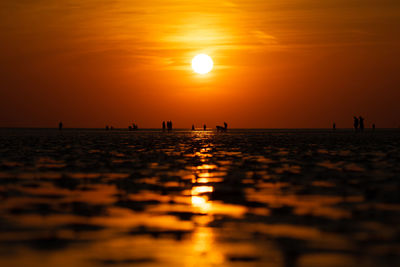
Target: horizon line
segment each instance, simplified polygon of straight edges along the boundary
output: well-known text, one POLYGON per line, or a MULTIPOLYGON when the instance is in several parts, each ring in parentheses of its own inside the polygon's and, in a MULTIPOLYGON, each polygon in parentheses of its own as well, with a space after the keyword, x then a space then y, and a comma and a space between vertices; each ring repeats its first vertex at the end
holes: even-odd
MULTIPOLYGON (((301 129, 308 130, 306 129, 315 130, 319 130, 317 129, 326 130, 330 130, 334 131, 333 127, 292 127, 284 128, 272 127, 268 128, 250 127, 232 127, 227 130, 241 130, 245 129, 258 130, 282 130, 301 129)), ((63 127, 62 131, 63 130, 71 129, 69 130, 79 129, 102 130, 106 131, 125 130, 129 131, 128 127, 116 127, 112 129, 106 130, 105 127, 63 127)), ((4 126, 0 126, 0 129, 52 129, 59 130, 58 127, 45 127, 35 126, 31 127, 23 126, 12 127, 4 126)), ((132 131, 149 130, 159 130, 163 131, 161 127, 144 127, 132 131)), ((380 129, 400 129, 400 125, 399 127, 383 127, 379 128, 378 126, 375 130, 380 129)), ((348 127, 338 128, 337 126, 336 130, 354 130, 354 127, 348 127)), ((173 128, 173 130, 191 130, 191 126, 187 128, 173 128)), ((217 127, 210 127, 212 128, 207 127, 206 130, 215 130, 217 127)), ((202 126, 194 129, 197 130, 203 129, 202 126)), ((371 127, 367 127, 364 129, 374 129, 371 127)))

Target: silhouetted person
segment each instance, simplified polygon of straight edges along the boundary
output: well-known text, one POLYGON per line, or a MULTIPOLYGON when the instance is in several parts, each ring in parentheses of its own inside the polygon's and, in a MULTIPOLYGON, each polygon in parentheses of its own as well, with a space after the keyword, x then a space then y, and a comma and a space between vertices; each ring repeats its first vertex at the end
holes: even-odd
POLYGON ((59 130, 62 130, 63 126, 63 123, 61 122, 59 122, 59 130))
POLYGON ((374 122, 372 125, 372 130, 375 131, 375 127, 376 129, 374 122))
POLYGON ((114 127, 112 126, 111 125, 110 130, 114 130, 114 127))
POLYGON ((364 129, 364 118, 360 116, 359 117, 359 125, 360 131, 363 131, 364 129))
POLYGON ((162 122, 162 128, 164 132, 166 128, 166 126, 165 121, 162 122))
POLYGON ((359 121, 357 117, 354 116, 353 119, 354 117, 354 123, 353 123, 355 131, 357 132, 358 130, 359 125, 359 121))
POLYGON ((336 123, 334 121, 333 126, 333 131, 337 130, 336 129, 336 123))
POLYGON ((192 126, 192 131, 196 130, 195 129, 195 126, 193 124, 192 126))
POLYGON ((108 131, 109 130, 109 126, 107 125, 106 125, 105 130, 108 131))
POLYGON ((203 127, 204 131, 206 131, 206 124, 204 124, 203 127))

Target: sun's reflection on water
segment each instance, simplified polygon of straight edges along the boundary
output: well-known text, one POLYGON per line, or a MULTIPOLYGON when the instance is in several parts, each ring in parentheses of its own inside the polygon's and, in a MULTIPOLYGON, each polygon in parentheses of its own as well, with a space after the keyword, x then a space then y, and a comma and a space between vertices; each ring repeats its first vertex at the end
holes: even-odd
POLYGON ((211 186, 196 186, 192 188, 192 195, 198 195, 206 193, 210 193, 213 192, 213 187, 211 186))
POLYGON ((200 261, 198 266, 205 265, 223 264, 224 260, 224 256, 222 252, 218 248, 215 244, 215 234, 212 228, 206 227, 199 227, 193 235, 192 243, 193 245, 193 253, 198 255, 201 257, 196 257, 196 261, 200 261))
MULTIPOLYGON (((195 256, 190 259, 190 266, 210 266, 223 264, 225 259, 222 251, 216 246, 214 229, 206 226, 213 220, 213 217, 217 204, 210 200, 210 196, 214 191, 214 187, 212 183, 217 183, 223 181, 223 174, 214 172, 218 169, 218 166, 210 162, 213 155, 212 153, 212 145, 210 143, 195 153, 195 155, 202 164, 201 165, 192 167, 193 175, 191 192, 191 205, 194 211, 204 214, 206 216, 197 216, 195 220, 197 226, 192 236, 191 243, 191 253, 195 256), (195 263, 192 259, 195 258, 195 263)), ((204 138, 205 134, 200 135, 204 138)), ((199 137, 200 134, 195 136, 199 137)))
POLYGON ((207 197, 203 196, 192 196, 191 202, 192 200, 192 206, 197 209, 198 209, 203 213, 207 213, 211 211, 212 205, 208 200, 207 197))
POLYGON ((210 212, 212 208, 212 204, 209 200, 208 196, 203 194, 214 192, 213 191, 213 187, 211 186, 196 186, 192 188, 191 195, 191 202, 193 207, 203 213, 208 213, 210 212))

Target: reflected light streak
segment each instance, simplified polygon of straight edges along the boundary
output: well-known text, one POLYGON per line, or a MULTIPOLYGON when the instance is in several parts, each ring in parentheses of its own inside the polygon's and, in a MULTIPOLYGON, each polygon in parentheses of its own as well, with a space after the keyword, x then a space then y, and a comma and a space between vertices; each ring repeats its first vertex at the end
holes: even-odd
POLYGON ((193 207, 199 209, 202 213, 206 213, 210 212, 212 208, 212 204, 208 200, 208 196, 201 195, 199 194, 209 193, 213 192, 213 187, 211 186, 196 186, 198 187, 193 187, 192 190, 191 195, 192 195, 191 199, 192 205, 193 207))
POLYGON ((210 212, 212 208, 212 205, 209 201, 208 203, 208 198, 204 196, 192 196, 191 201, 192 201, 192 205, 194 208, 198 208, 202 213, 206 213, 210 212))
POLYGON ((199 173, 198 176, 202 178, 211 178, 212 176, 212 174, 208 172, 204 172, 206 173, 199 173))
POLYGON ((224 256, 221 252, 219 248, 215 244, 215 239, 213 229, 206 227, 199 227, 193 237, 193 250, 195 254, 200 256, 195 259, 197 263, 193 266, 200 266, 209 265, 213 266, 217 264, 222 264, 224 261, 224 256))
POLYGON ((209 193, 213 192, 213 187, 211 186, 197 186, 192 188, 192 196, 196 196, 203 193, 209 193))
POLYGON ((209 179, 207 178, 198 178, 197 181, 199 183, 208 183, 209 181, 209 179))

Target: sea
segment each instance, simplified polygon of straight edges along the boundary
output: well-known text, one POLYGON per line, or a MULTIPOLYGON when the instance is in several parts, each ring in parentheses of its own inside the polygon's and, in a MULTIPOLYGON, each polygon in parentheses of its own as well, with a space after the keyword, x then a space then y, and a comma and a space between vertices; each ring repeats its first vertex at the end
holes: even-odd
POLYGON ((400 129, 368 129, 363 132, 355 132, 351 129, 230 129, 226 132, 178 129, 169 132, 156 129, 140 129, 136 131, 93 129, 45 129, 1 128, 0 133, 0 266, 261 266, 298 267, 321 266, 400 266, 400 129))

